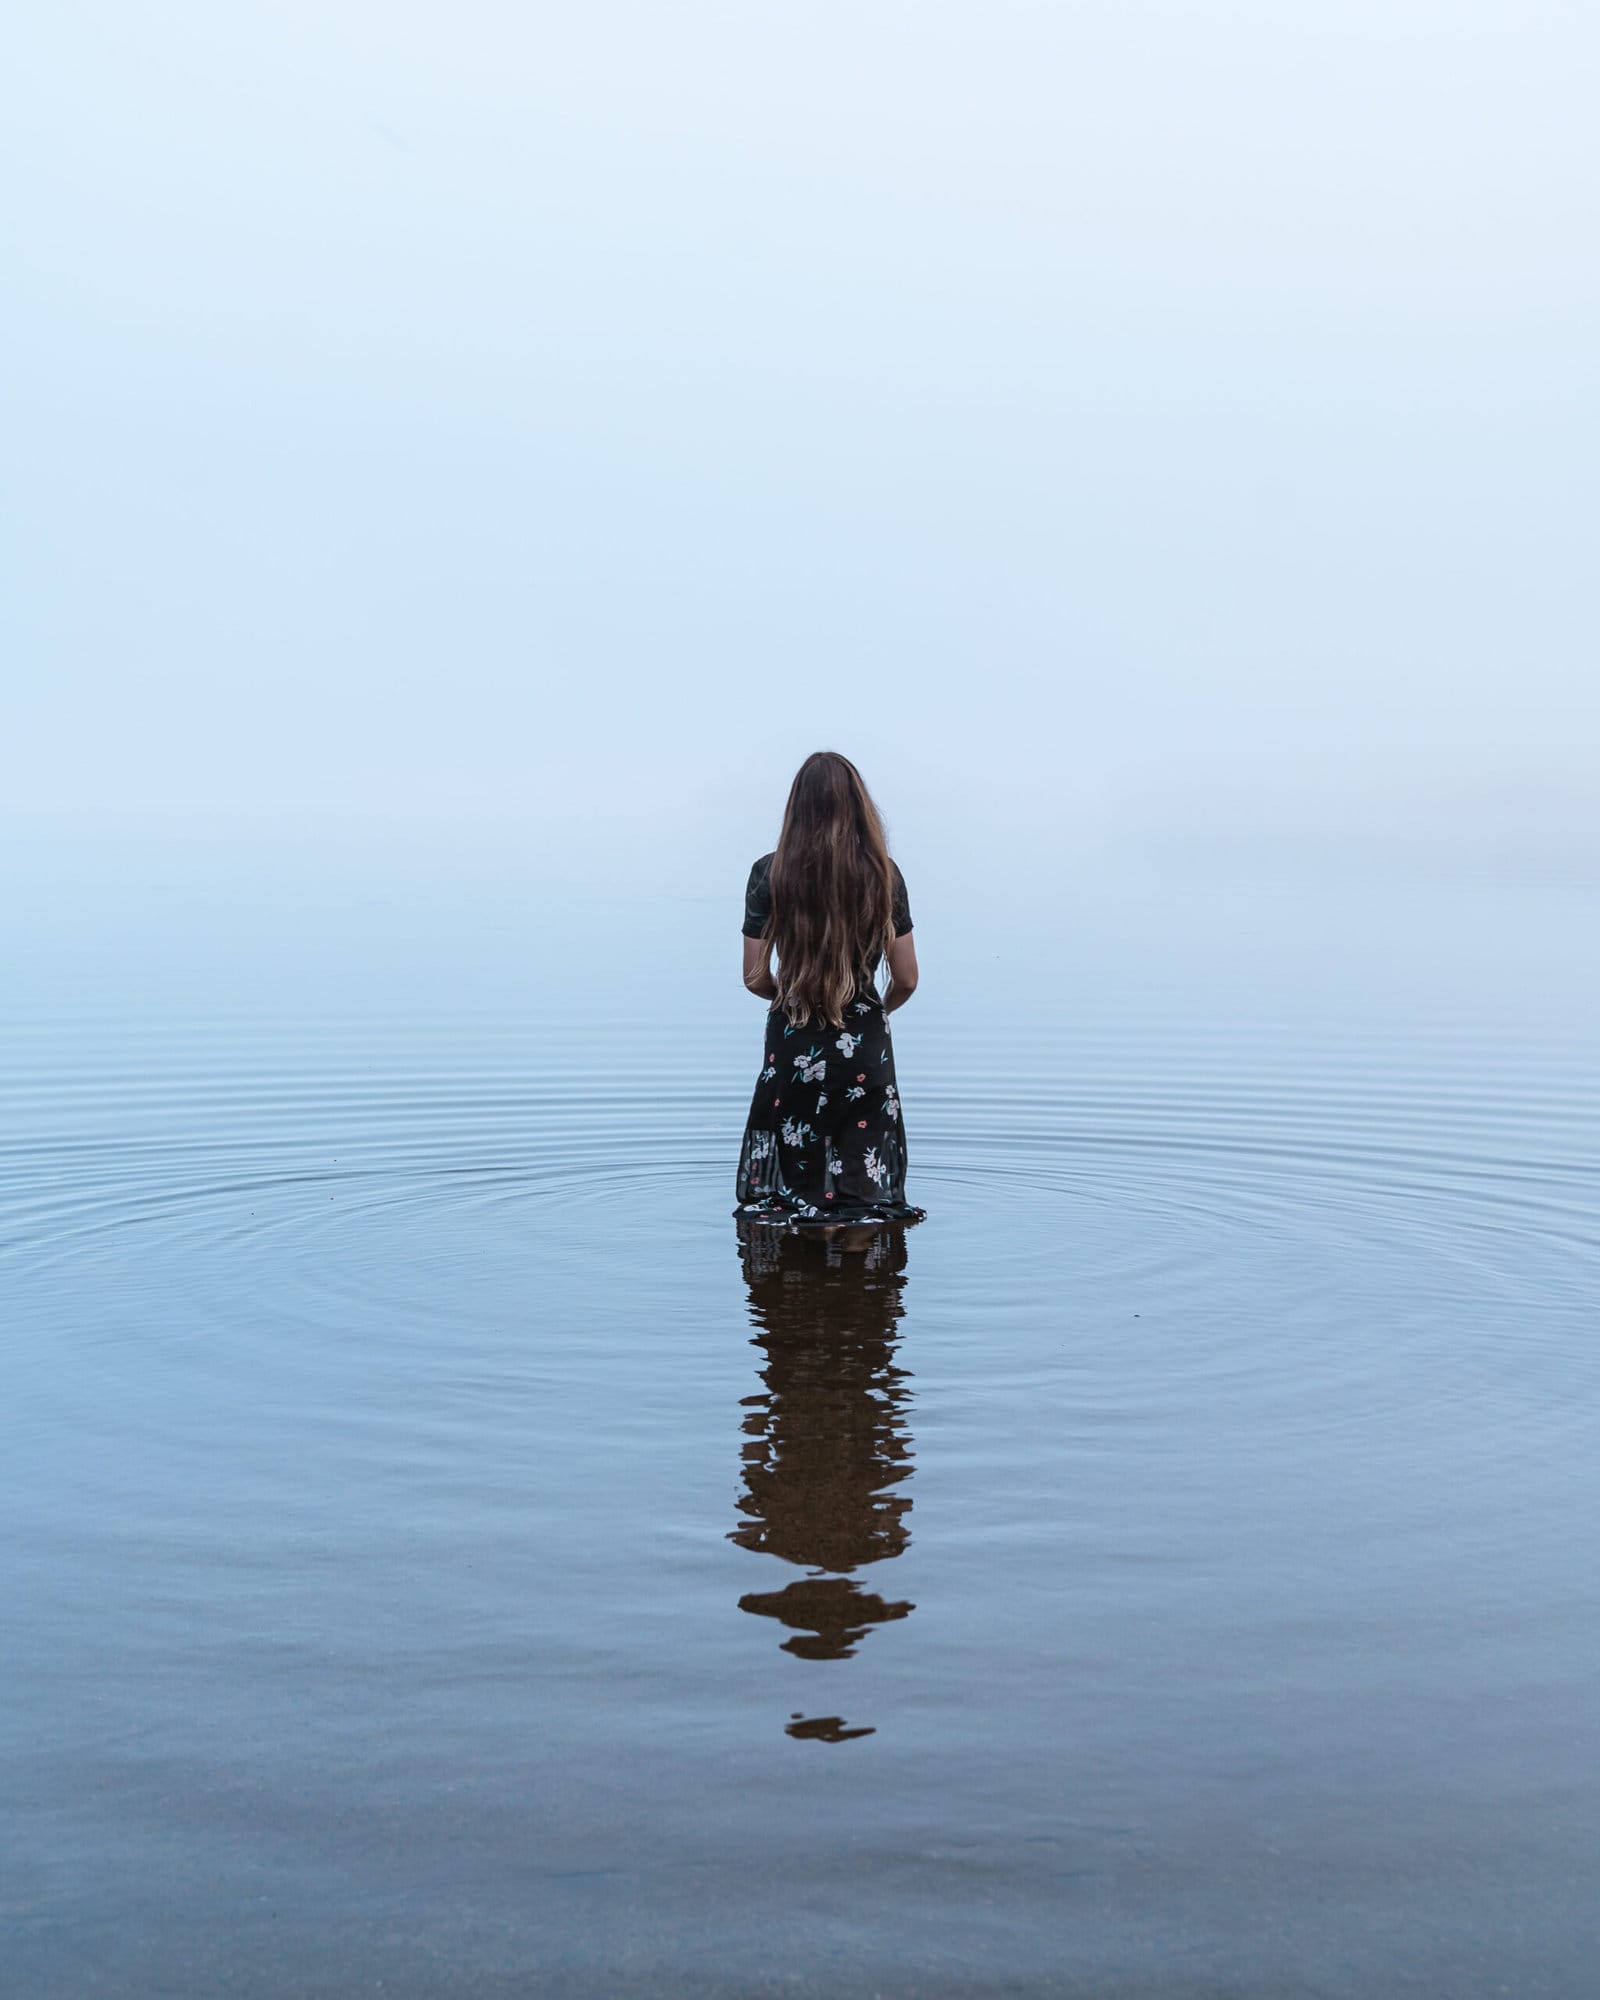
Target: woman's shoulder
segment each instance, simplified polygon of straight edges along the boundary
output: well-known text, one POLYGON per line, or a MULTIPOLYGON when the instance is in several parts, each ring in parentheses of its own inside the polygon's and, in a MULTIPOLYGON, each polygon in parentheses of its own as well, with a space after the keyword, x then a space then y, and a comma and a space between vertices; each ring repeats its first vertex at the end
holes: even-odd
POLYGON ((764 934, 771 907, 771 892, 769 874, 772 854, 758 858, 751 868, 745 892, 743 930, 745 937, 758 938, 764 934))
POLYGON ((896 937, 904 936, 914 927, 909 902, 909 896, 905 880, 898 863, 891 858, 891 868, 893 877, 892 916, 896 937))

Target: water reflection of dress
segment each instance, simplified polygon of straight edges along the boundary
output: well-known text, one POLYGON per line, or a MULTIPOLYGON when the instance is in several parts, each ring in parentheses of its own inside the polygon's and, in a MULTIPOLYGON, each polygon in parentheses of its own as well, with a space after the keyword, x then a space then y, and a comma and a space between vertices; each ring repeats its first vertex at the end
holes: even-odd
MULTIPOLYGON (((765 1352, 764 1393, 746 1398, 742 1523, 729 1534, 738 1545, 813 1571, 779 1589, 743 1595, 740 1609, 776 1619, 791 1631, 782 1648, 808 1661, 848 1658, 875 1624, 905 1618, 914 1607, 864 1589, 852 1572, 898 1555, 908 1546, 910 1500, 901 1487, 912 1471, 911 1444, 905 1428, 910 1376, 893 1362, 907 1250, 903 1231, 885 1227, 862 1249, 843 1249, 837 1242, 740 1223, 740 1242, 757 1345, 765 1352)), ((793 1734, 825 1733, 810 1725, 793 1734)))

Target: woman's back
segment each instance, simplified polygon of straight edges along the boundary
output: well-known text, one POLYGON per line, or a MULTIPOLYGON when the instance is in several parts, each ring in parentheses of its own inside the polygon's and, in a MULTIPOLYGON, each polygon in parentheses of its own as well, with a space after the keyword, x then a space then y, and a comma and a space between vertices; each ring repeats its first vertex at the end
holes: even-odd
POLYGON ((888 854, 879 817, 855 767, 836 753, 821 752, 806 760, 792 786, 778 847, 755 861, 747 878, 743 926, 745 987, 769 1002, 764 1052, 740 1153, 737 1214, 749 1221, 796 1227, 917 1220, 924 1214, 905 1199, 906 1141, 887 1016, 910 996, 918 979, 908 892, 901 871, 888 854), (874 981, 886 957, 890 983, 881 994, 874 981))
MULTIPOLYGON (((772 936, 772 867, 776 851, 761 856, 753 863, 747 880, 742 931, 745 937, 758 940, 772 936)), ((905 937, 913 930, 913 923, 905 881, 899 865, 891 859, 889 864, 892 876, 891 921, 895 938, 905 937)), ((863 981, 870 984, 875 978, 884 956, 882 945, 873 945, 869 957, 860 965, 863 981)))

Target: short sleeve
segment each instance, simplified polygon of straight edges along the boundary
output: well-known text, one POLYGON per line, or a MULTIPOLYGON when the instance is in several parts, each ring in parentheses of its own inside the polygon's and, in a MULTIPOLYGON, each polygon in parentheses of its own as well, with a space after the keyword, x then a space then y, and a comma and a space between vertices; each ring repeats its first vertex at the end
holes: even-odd
POLYGON ((772 858, 770 854, 760 858, 753 864, 747 881, 742 932, 745 937, 758 939, 763 936, 771 908, 770 869, 772 858))
POLYGON ((899 938, 909 933, 914 928, 905 881, 897 863, 891 862, 893 878, 892 912, 895 936, 899 938))

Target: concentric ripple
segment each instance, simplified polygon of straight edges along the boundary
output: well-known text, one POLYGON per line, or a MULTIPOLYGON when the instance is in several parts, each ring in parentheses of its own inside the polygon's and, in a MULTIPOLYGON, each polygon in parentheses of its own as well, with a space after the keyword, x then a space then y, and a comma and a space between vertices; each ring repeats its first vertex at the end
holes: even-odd
MULTIPOLYGON (((1190 1358, 1243 1394, 1261 1325, 1306 1329, 1332 1313, 1299 1377, 1305 1403, 1370 1372, 1378 1322, 1389 1345, 1379 1377, 1396 1387, 1398 1356, 1434 1367, 1451 1394, 1476 1378, 1515 1406, 1570 1410, 1595 1388, 1591 1345, 1567 1337, 1596 1295, 1599 1107, 1564 1052, 1461 1041, 1401 1049, 1336 1041, 1080 1043, 1070 1072, 1042 1076, 1014 1060, 978 1075, 902 1034, 914 1178, 938 1231, 971 1236, 974 1295, 1003 1281, 1013 1300, 1102 1300, 1147 1317, 1239 1298, 1238 1331, 1190 1358)), ((11 1136, 0 1150, 0 1253, 13 1293, 72 1315, 73 1298, 177 1284, 216 1303, 250 1299, 315 1322, 403 1296, 418 1261, 526 1256, 570 1231, 626 1230, 646 1216, 687 1228, 721 1218, 748 1086, 718 1050, 666 1077, 571 1035, 531 1057, 511 1034, 354 1048, 331 1030, 289 1049, 267 1036, 130 1032, 97 1048, 38 1024, 14 1038, 11 1136)), ((1197 1387, 1168 1364, 1166 1390, 1197 1387)))
POLYGON ((920 1937, 938 1901, 969 1953, 987 1953, 997 1916, 950 1842, 1025 1894, 1018 1937, 1046 1963, 1062 1910, 1142 1913, 1216 1877, 1230 1913, 1243 1879, 1299 1909, 1283 1855, 1305 1855, 1317 1912, 1328 1880, 1371 1877, 1373 1827, 1429 1864, 1452 1911, 1522 1843, 1555 1842, 1537 1878, 1565 1882, 1583 1845, 1593 1593, 1574 1525, 1593 1517, 1600 1403, 1600 1101, 1586 1051, 1547 1040, 1135 1022, 970 1047, 932 1014, 895 1030, 920 1226, 855 1262, 836 1244, 809 1265, 740 1244, 729 1211, 755 1046, 738 1028, 658 1049, 636 1030, 521 1020, 343 1022, 217 1014, 190 1022, 17 1022, 5 1042, 0 1166, 1 1420, 19 1667, 33 1697, 12 1767, 41 1865, 38 1963, 72 1968, 78 1879, 133 1882, 142 1908, 166 1910, 174 1865, 221 1900, 209 1936, 232 1939, 237 1909, 308 1907, 330 1882, 368 1912, 396 1910, 398 1883, 496 1883, 494 1922, 557 1921, 578 1952, 619 1901, 680 1923, 700 1884, 755 1865, 778 1909, 844 1825, 898 1938, 920 1937))

